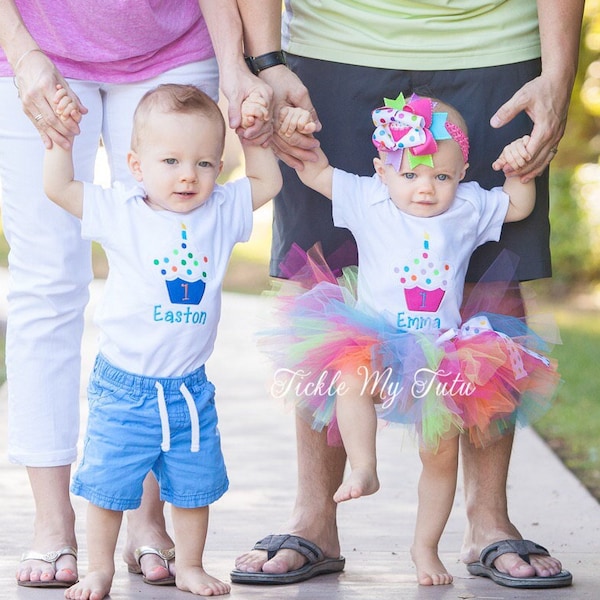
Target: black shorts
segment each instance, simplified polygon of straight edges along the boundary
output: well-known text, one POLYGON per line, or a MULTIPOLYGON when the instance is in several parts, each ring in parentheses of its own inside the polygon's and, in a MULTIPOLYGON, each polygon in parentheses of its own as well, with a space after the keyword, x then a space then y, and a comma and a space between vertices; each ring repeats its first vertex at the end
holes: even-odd
MULTIPOLYGON (((470 141, 470 164, 465 180, 475 180, 486 189, 503 184, 504 175, 492 170, 491 165, 506 144, 531 131, 533 123, 524 112, 502 128, 494 129, 489 124, 490 116, 523 85, 540 74, 540 60, 496 67, 445 71, 399 71, 348 65, 290 55, 287 62, 306 85, 323 126, 317 137, 332 166, 361 175, 373 175, 373 162, 376 152, 371 140, 373 128, 370 111, 383 104, 383 97, 394 98, 401 92, 407 95, 412 92, 441 99, 457 108, 467 121, 470 141)), ((355 243, 348 230, 333 226, 330 201, 303 185, 293 170, 282 164, 284 183, 282 191, 274 200, 273 238, 270 271, 273 276, 279 276, 279 266, 294 242, 306 250, 317 242, 321 243, 325 257, 331 256, 348 241, 355 243)), ((518 276, 521 281, 551 277, 549 239, 550 231, 549 218, 548 169, 536 179, 537 197, 534 212, 525 220, 504 225, 500 242, 490 242, 479 248, 472 257, 466 281, 478 281, 502 248, 508 248, 520 256, 518 276)), ((339 261, 332 261, 331 268, 337 268, 356 263, 355 245, 352 252, 344 254, 339 261)))

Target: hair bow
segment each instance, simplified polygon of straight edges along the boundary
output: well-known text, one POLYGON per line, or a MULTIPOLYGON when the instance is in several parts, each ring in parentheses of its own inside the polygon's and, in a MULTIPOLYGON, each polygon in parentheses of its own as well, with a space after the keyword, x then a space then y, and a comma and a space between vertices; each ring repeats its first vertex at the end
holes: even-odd
POLYGON ((411 169, 421 164, 433 167, 433 155, 438 149, 436 140, 451 139, 451 135, 446 128, 447 112, 433 112, 434 104, 430 99, 420 97, 413 94, 407 103, 401 92, 395 100, 384 98, 384 106, 376 109, 372 113, 372 119, 376 128, 372 137, 373 143, 378 150, 387 153, 385 164, 392 164, 398 171, 402 158, 404 149, 409 149, 409 164, 411 169))

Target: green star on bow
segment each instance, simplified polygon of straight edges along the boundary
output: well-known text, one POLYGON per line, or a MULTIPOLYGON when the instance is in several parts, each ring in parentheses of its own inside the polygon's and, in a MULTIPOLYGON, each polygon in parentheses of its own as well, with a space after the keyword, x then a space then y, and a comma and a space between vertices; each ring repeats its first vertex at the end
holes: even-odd
POLYGON ((406 101, 404 97, 402 92, 400 92, 396 99, 389 99, 384 97, 384 104, 386 107, 393 108, 397 110, 403 110, 406 104, 406 101))

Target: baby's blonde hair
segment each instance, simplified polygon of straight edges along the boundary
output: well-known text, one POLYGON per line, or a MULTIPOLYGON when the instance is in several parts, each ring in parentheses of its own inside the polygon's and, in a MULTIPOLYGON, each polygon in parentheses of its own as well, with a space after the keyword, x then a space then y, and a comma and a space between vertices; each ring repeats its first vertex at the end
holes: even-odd
POLYGON ((196 113, 220 125, 222 132, 222 145, 220 151, 221 155, 224 149, 226 126, 222 113, 216 102, 205 93, 195 86, 178 84, 162 84, 144 94, 139 103, 134 113, 131 146, 134 152, 137 148, 145 125, 155 112, 192 114, 196 113))

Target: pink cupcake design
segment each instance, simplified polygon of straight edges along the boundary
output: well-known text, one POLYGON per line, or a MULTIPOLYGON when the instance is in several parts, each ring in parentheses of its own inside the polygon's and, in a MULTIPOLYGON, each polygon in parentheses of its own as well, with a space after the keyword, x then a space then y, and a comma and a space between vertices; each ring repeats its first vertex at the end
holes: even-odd
POLYGON ((439 308, 446 292, 450 275, 451 266, 446 262, 441 261, 430 251, 429 236, 425 233, 422 253, 409 261, 403 267, 396 267, 395 272, 400 274, 399 280, 404 289, 406 303, 409 310, 417 312, 436 312, 439 308))

